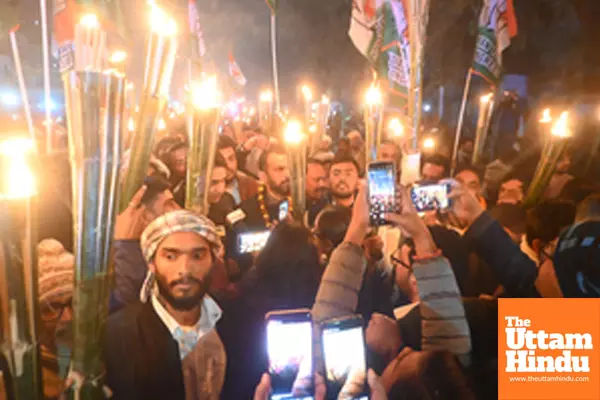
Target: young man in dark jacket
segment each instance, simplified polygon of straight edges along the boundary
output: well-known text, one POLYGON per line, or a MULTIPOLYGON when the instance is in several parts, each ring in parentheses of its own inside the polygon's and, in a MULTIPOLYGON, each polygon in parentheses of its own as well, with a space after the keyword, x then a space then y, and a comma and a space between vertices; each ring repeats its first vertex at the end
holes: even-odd
POLYGON ((205 217, 183 210, 166 213, 151 223, 142 234, 141 247, 148 266, 148 273, 140 294, 141 303, 126 308, 110 317, 106 326, 105 344, 106 384, 114 394, 113 399, 174 399, 191 400, 218 399, 224 382, 226 359, 224 347, 215 328, 217 322, 221 317, 221 309, 207 294, 213 268, 221 252, 221 243, 213 223, 205 217))

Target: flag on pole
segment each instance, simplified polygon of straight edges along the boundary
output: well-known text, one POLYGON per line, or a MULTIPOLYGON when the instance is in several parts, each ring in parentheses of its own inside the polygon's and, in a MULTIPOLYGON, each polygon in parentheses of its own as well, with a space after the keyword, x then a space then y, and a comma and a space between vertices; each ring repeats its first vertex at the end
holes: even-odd
POLYGON ((518 32, 517 22, 512 0, 485 0, 480 16, 479 21, 478 36, 477 40, 474 60, 472 69, 474 73, 481 76, 496 87, 499 83, 502 75, 502 54, 504 50, 510 46, 512 38, 516 36, 518 32))
POLYGON ((408 0, 354 0, 349 35, 355 46, 367 59, 372 67, 376 71, 382 87, 388 94, 388 106, 396 108, 404 108, 407 104, 407 98, 410 81, 410 51, 408 31, 409 22, 408 13, 408 0))
POLYGON ((188 14, 189 20, 190 32, 192 36, 197 43, 197 51, 199 56, 201 57, 205 56, 206 52, 206 48, 202 29, 196 0, 189 0, 189 16, 188 14))
POLYGON ((278 0, 266 0, 266 2, 271 11, 271 12, 274 16, 277 12, 278 6, 278 0))
POLYGON ((230 75, 235 81, 238 85, 244 87, 247 83, 247 81, 239 66, 235 60, 231 51, 229 53, 229 73, 230 75))

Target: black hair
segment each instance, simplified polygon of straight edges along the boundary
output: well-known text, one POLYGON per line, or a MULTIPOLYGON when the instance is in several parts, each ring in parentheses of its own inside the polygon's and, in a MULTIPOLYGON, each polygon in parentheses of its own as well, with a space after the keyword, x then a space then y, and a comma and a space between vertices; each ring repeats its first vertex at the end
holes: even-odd
POLYGON ((587 197, 578 205, 576 213, 577 220, 583 220, 589 218, 600 218, 600 193, 596 193, 587 197))
POLYGON ((278 299, 278 304, 283 308, 295 308, 312 307, 320 281, 321 273, 318 251, 312 240, 311 232, 300 223, 295 221, 281 223, 274 229, 266 245, 257 258, 256 263, 256 271, 259 285, 263 293, 270 297, 278 299))
POLYGON ((568 201, 557 199, 543 201, 527 211, 526 224, 526 229, 527 243, 531 246, 534 240, 538 239, 545 243, 549 243, 558 237, 563 229, 573 224, 575 217, 576 209, 574 204, 568 201))
POLYGON ((600 187, 599 185, 580 178, 574 178, 565 184, 560 193, 560 198, 566 200, 571 201, 577 204, 581 203, 581 202, 592 194, 600 192, 600 187))
POLYGON ((338 152, 335 156, 331 163, 332 168, 335 164, 349 163, 353 164, 356 169, 357 173, 360 175, 361 170, 358 163, 355 158, 350 155, 350 154, 343 152, 338 152))
POLYGON ((287 154, 285 148, 280 145, 272 145, 266 150, 262 153, 259 159, 259 170, 265 172, 267 164, 268 158, 271 154, 285 155, 287 154))
POLYGON ((217 152, 215 156, 214 165, 214 167, 218 167, 227 168, 227 164, 226 161, 222 155, 218 152, 217 152))
POLYGON ((444 176, 448 176, 450 171, 450 162, 449 158, 441 154, 437 153, 436 153, 424 157, 423 159, 422 166, 423 166, 428 163, 441 166, 445 169, 443 174, 444 176))
POLYGON ((351 220, 352 213, 349 207, 337 206, 329 205, 320 212, 316 219, 318 223, 315 227, 316 233, 319 238, 325 240, 329 240, 334 248, 341 244, 345 236, 351 220))
POLYGON ((313 157, 309 157, 307 160, 307 165, 310 164, 316 164, 325 167, 326 165, 326 164, 323 160, 313 157))
POLYGON ((144 179, 144 184, 147 188, 141 200, 141 204, 149 204, 153 202, 159 194, 170 188, 170 182, 160 174, 154 174, 144 179))
POLYGON ((222 150, 227 148, 231 148, 235 149, 237 147, 236 144, 235 140, 229 136, 225 135, 221 135, 218 140, 217 147, 218 150, 222 150))
POLYGON ((460 165, 456 170, 454 174, 454 178, 461 173, 465 171, 467 171, 471 172, 476 175, 481 183, 483 183, 484 179, 484 171, 480 168, 478 166, 472 165, 460 165))

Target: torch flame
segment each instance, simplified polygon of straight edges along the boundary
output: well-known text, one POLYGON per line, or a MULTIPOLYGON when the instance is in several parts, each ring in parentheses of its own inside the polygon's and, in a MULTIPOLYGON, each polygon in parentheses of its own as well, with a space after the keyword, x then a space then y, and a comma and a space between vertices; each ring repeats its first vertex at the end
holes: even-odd
POLYGON ((267 102, 269 103, 273 101, 273 92, 270 90, 266 90, 260 93, 260 101, 263 102, 267 102))
POLYGON ((80 24, 81 24, 89 28, 99 28, 100 24, 98 17, 94 14, 85 14, 80 20, 80 24))
POLYGON ((493 93, 489 93, 489 94, 482 96, 481 95, 480 102, 484 105, 488 104, 491 100, 493 96, 493 93))
POLYGON ((4 198, 15 199, 28 198, 36 194, 36 188, 34 175, 27 161, 26 155, 34 150, 33 142, 29 139, 23 138, 11 138, 0 142, 0 155, 8 159, 6 169, 2 171, 6 184, 4 191, 1 195, 4 198))
POLYGON ((177 25, 174 19, 169 16, 161 9, 155 5, 156 4, 151 3, 151 12, 150 19, 151 29, 156 33, 160 35, 169 36, 175 36, 177 33, 177 25))
POLYGON ((132 132, 135 130, 135 123, 133 118, 131 117, 130 116, 128 123, 128 129, 131 133, 132 132))
POLYGON ((399 118, 394 118, 390 120, 388 127, 395 137, 400 137, 404 135, 404 127, 399 118))
POLYGON ((197 109, 204 110, 217 108, 219 105, 220 94, 216 76, 212 75, 198 83, 193 83, 192 86, 191 93, 192 105, 197 109))
POLYGON ((312 91, 308 85, 303 85, 301 90, 304 97, 306 101, 310 101, 312 98, 312 91))
POLYGON ((299 122, 294 120, 290 120, 286 126, 284 136, 285 142, 292 145, 296 145, 302 142, 304 138, 304 134, 302 132, 302 128, 299 122))
POLYGON ((553 125, 551 130, 551 134, 555 137, 562 138, 567 138, 571 136, 571 131, 569 125, 569 114, 567 111, 563 111, 557 121, 553 125))
POLYGON ((325 95, 323 95, 322 98, 321 103, 324 105, 328 105, 330 103, 330 99, 325 95))
POLYGON ((543 110, 541 120, 540 118, 540 123, 544 124, 548 124, 552 122, 552 118, 550 109, 548 108, 547 108, 543 110))
POLYGON ((373 85, 371 85, 367 91, 365 95, 365 103, 370 106, 378 105, 382 104, 382 95, 381 91, 377 86, 373 85))
POLYGON ((432 150, 435 148, 436 144, 434 139, 429 137, 423 140, 423 148, 427 150, 432 150))
POLYGON ((109 62, 113 64, 119 64, 123 62, 127 59, 127 55, 128 56, 126 52, 122 50, 117 50, 111 54, 110 59, 109 57, 109 62))

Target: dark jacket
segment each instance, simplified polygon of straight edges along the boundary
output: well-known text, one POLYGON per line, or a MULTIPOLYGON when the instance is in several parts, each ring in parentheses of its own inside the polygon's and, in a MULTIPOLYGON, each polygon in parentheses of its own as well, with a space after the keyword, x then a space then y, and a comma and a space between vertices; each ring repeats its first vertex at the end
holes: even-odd
POLYGON ((513 297, 540 297, 535 287, 535 282, 537 278, 537 268, 534 262, 526 256, 510 238, 497 221, 488 213, 484 211, 473 223, 464 235, 470 249, 492 269, 499 281, 504 287, 506 295, 513 297))
POLYGON ((109 317, 106 327, 104 358, 107 372, 106 381, 108 386, 114 393, 113 400, 138 400, 156 399, 185 400, 185 392, 181 361, 177 342, 173 339, 171 334, 154 310, 150 302, 144 304, 140 303, 128 307, 109 317))
POLYGON ((268 361, 266 343, 265 315, 271 311, 310 308, 314 301, 314 293, 298 299, 283 298, 275 295, 267 288, 259 282, 255 274, 255 270, 251 270, 240 284, 243 293, 240 298, 228 303, 222 302, 223 314, 218 331, 227 353, 227 366, 225 382, 221 395, 221 400, 230 400, 251 399, 263 373, 268 371, 268 361))
POLYGON ((127 305, 138 303, 140 291, 148 269, 138 240, 117 240, 113 242, 115 262, 115 286, 113 290, 112 298, 111 311, 115 311, 127 305))

